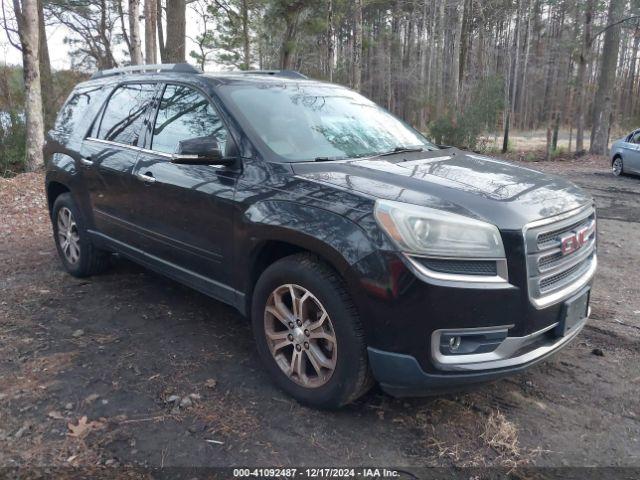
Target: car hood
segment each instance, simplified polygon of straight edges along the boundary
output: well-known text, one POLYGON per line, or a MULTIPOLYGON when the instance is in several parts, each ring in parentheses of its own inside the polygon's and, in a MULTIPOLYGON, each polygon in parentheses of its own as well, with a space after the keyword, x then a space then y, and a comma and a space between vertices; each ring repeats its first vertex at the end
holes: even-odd
POLYGON ((446 210, 488 221, 503 229, 520 229, 527 223, 566 212, 593 202, 591 198, 585 191, 566 180, 488 157, 453 149, 445 149, 429 152, 416 152, 356 160, 304 163, 293 164, 293 170, 298 177, 343 188, 377 199, 386 199, 446 210))

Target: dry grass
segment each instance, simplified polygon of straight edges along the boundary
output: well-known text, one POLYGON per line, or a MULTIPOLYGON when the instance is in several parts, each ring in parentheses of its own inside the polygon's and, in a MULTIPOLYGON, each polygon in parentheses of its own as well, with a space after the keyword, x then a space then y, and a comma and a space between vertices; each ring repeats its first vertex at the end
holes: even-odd
POLYGON ((500 412, 496 411, 491 413, 487 419, 484 428, 484 432, 481 436, 485 443, 500 455, 507 455, 513 457, 520 457, 520 450, 518 438, 518 434, 516 426, 511 422, 500 412))

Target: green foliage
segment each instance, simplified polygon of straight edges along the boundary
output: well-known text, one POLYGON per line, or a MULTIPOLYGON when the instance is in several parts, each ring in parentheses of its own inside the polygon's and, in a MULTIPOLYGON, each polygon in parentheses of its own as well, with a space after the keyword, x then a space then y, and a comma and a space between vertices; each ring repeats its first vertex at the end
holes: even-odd
POLYGON ((437 119, 430 124, 429 131, 432 138, 436 143, 449 145, 472 150, 477 148, 480 136, 484 132, 493 130, 498 122, 500 114, 504 107, 504 84, 502 79, 497 77, 489 77, 482 82, 472 91, 471 100, 467 108, 453 116, 444 116, 437 119))
POLYGON ((246 64, 244 56, 245 37, 244 33, 245 21, 249 45, 253 46, 253 18, 256 13, 257 4, 255 0, 226 0, 207 5, 200 11, 196 10, 202 23, 201 34, 194 38, 199 50, 192 50, 189 55, 197 61, 203 70, 212 59, 216 63, 234 69, 246 70, 252 67, 246 64))
POLYGON ((0 66, 0 175, 6 176, 22 170, 25 154, 26 129, 24 111, 24 86, 22 78, 22 69, 16 67, 0 66))
POLYGON ((21 112, 12 111, 8 112, 2 111, 0 114, 0 176, 10 176, 23 170, 23 164, 25 156, 26 128, 24 116, 21 112))
MULTIPOLYGON (((26 130, 26 121, 24 109, 25 94, 22 69, 18 67, 0 65, 0 175, 9 176, 23 171, 25 158, 26 130)), ((43 88, 44 95, 52 99, 50 103, 54 117, 75 85, 85 79, 88 75, 74 71, 64 70, 53 72, 51 85, 43 88)))

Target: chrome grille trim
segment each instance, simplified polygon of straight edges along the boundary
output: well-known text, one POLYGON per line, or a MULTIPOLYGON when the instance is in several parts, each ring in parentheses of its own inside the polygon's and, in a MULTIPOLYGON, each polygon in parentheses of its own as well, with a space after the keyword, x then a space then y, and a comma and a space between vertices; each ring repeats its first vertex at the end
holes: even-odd
POLYGON ((508 271, 506 259, 484 258, 462 258, 436 257, 440 260, 452 260, 459 261, 463 260, 474 261, 492 261, 496 263, 496 275, 479 275, 459 274, 438 272, 429 268, 418 260, 422 258, 436 258, 415 255, 403 254, 409 266, 417 276, 427 282, 434 281, 442 282, 449 286, 473 288, 475 287, 482 288, 485 286, 511 286, 508 282, 508 271))
POLYGON ((593 276, 597 264, 596 247, 596 214, 594 206, 590 205, 558 216, 545 219, 529 224, 523 229, 526 257, 528 291, 530 300, 536 308, 542 308, 565 299, 590 281, 593 276), (586 243, 576 250, 565 255, 561 252, 562 238, 583 227, 587 228, 586 243))

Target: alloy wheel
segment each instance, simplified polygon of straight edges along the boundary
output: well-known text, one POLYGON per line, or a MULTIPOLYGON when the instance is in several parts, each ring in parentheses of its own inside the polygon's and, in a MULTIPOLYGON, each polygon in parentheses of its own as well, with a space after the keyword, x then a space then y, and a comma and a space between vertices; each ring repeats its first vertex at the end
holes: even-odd
POLYGON ((335 331, 329 315, 319 300, 309 291, 303 287, 292 284, 286 284, 278 287, 272 292, 267 301, 264 316, 264 330, 269 349, 274 359, 282 371, 294 382, 306 388, 317 388, 327 383, 335 371, 337 358, 337 341, 335 331))
POLYGON ((80 239, 76 222, 73 214, 70 209, 66 207, 62 207, 58 212, 57 225, 59 246, 66 260, 71 264, 76 264, 80 258, 80 239))
POLYGON ((617 176, 621 175, 623 168, 623 163, 621 158, 617 157, 614 161, 612 167, 613 173, 616 177, 617 176))

